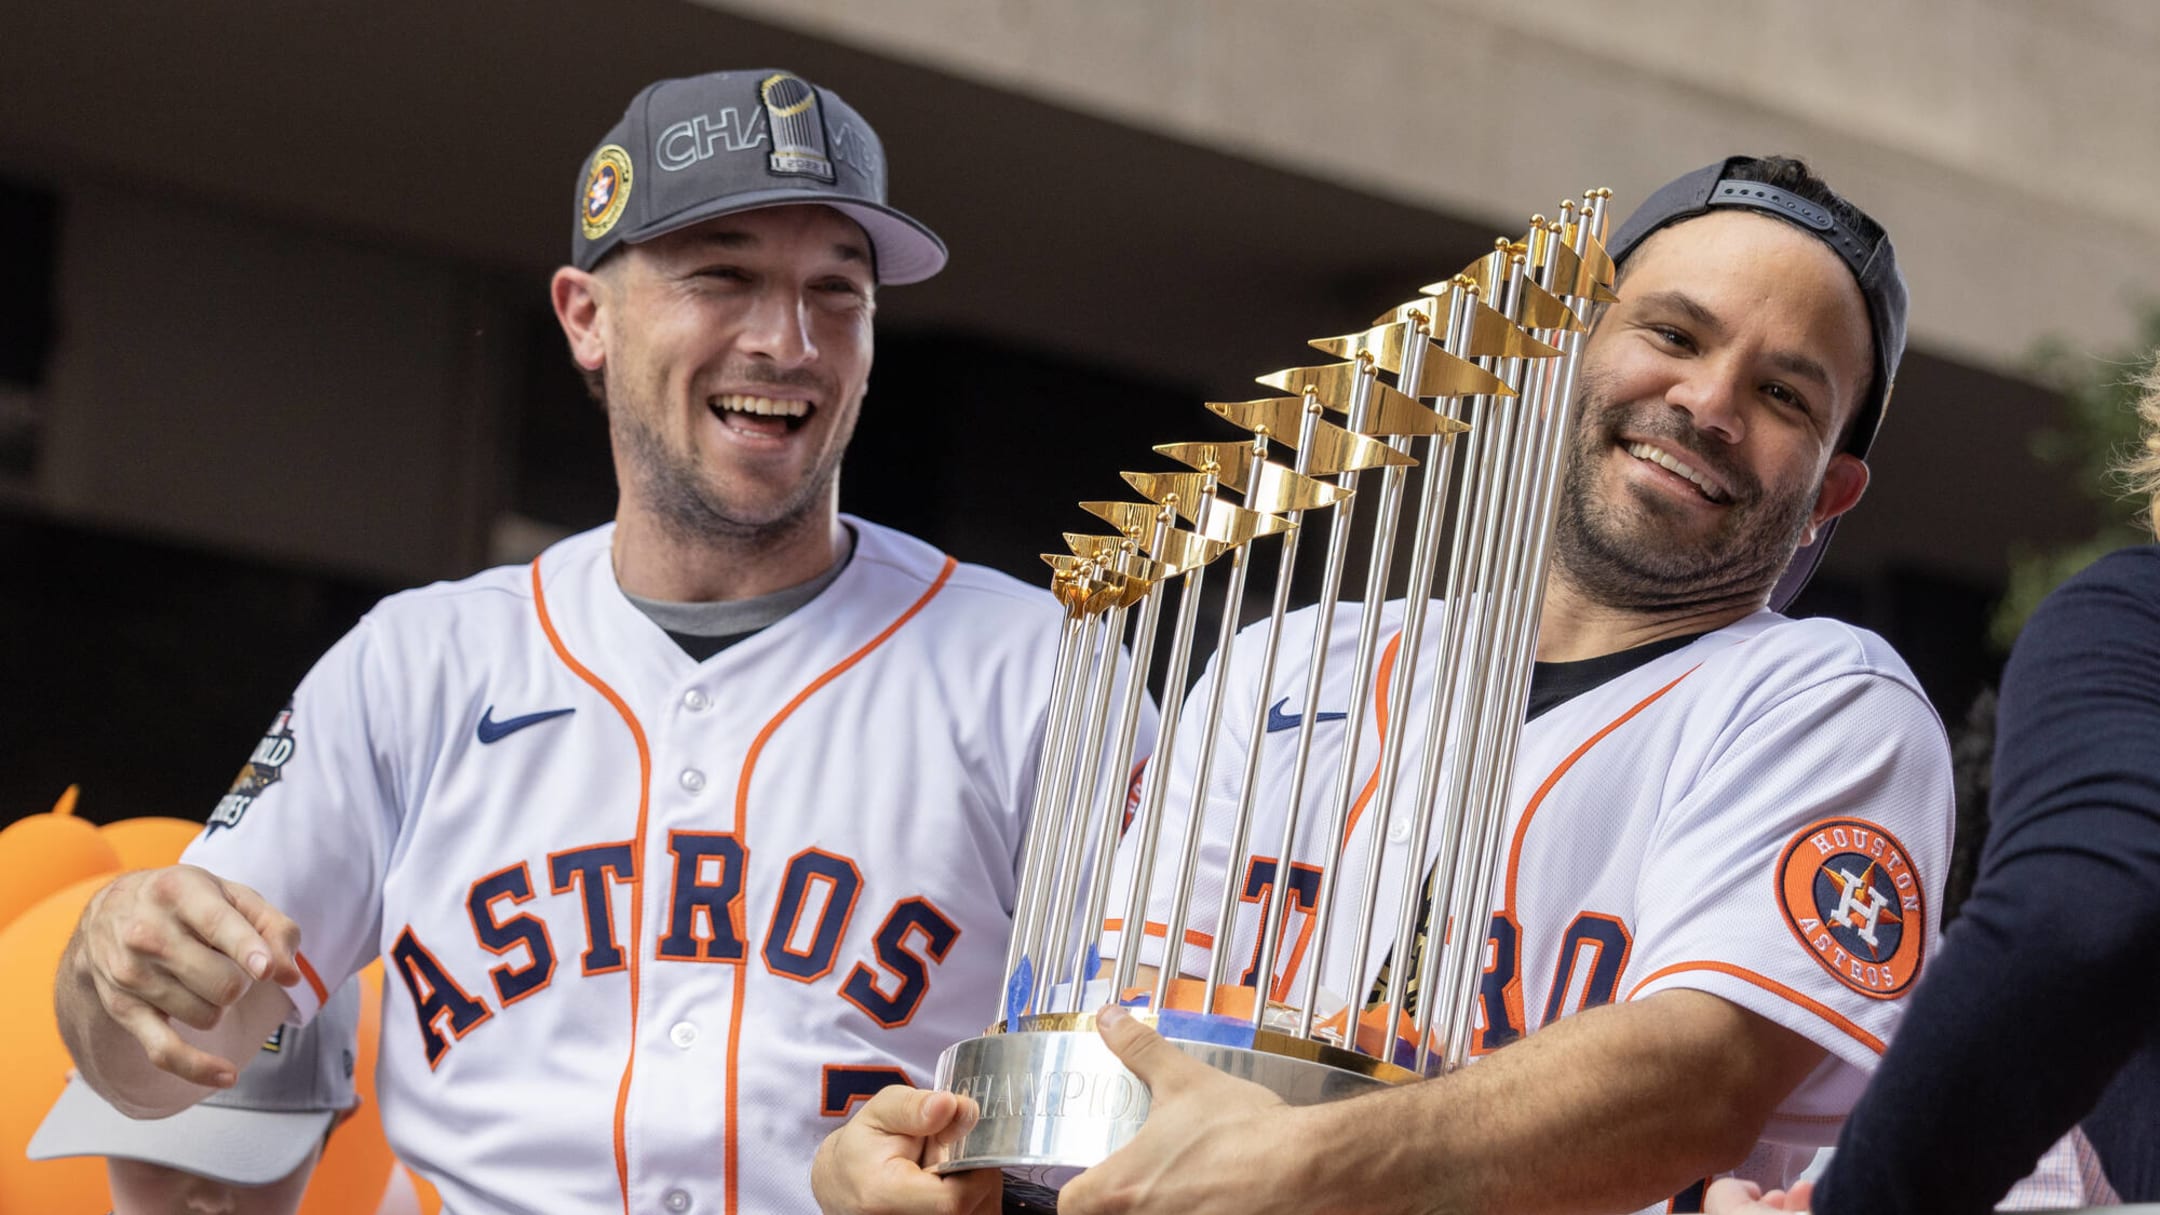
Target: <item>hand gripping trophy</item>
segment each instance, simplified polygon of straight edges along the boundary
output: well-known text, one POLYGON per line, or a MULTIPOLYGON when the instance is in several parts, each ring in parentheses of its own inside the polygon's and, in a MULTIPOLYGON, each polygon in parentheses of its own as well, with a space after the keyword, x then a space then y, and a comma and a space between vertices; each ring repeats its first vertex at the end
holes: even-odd
POLYGON ((1123 473, 1142 500, 1081 503, 1116 534, 1066 534, 1069 553, 1046 554, 1066 617, 997 1022, 942 1055, 935 1085, 974 1099, 982 1117, 933 1164, 939 1171, 1002 1167, 1008 1208, 1054 1210, 1057 1189, 1138 1132, 1149 1094, 1096 1036, 1092 1010, 1114 1001, 1139 1009, 1184 1051, 1304 1105, 1461 1067, 1473 1029, 1485 932, 1451 929, 1481 923, 1489 901, 1531 667, 1579 353, 1590 305, 1612 299, 1613 266, 1602 245, 1609 193, 1598 189, 1444 280, 1360 332, 1310 343, 1342 362, 1277 370, 1258 381, 1287 395, 1206 406, 1250 439, 1164 443, 1154 450, 1191 470, 1123 473), (1308 516, 1331 509, 1315 605, 1288 610, 1308 516), (1226 562, 1214 657, 1177 712, 1190 672, 1210 566, 1226 562), (1277 540, 1275 578, 1266 619, 1239 629, 1256 544, 1277 540), (1136 796, 1126 786, 1150 670, 1166 707, 1136 796), (1322 708, 1322 675, 1348 661, 1349 701, 1322 708), (1406 510, 1411 515, 1404 597, 1388 600, 1406 510), (1180 584, 1166 655, 1158 653, 1164 590, 1180 584), (1343 601, 1353 551, 1364 551, 1362 600, 1343 601))

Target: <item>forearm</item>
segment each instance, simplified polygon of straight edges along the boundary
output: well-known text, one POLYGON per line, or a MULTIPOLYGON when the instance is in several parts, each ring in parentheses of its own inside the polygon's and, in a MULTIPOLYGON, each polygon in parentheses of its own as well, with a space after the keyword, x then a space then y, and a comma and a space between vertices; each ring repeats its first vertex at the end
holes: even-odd
POLYGON ((1310 1181, 1313 1192, 1340 1195, 1342 1208, 1418 1212, 1557 1212, 1634 1209, 1666 1198, 1707 1175, 1731 1169, 1743 1160, 1775 1105, 1821 1058, 1821 1049, 1714 996, 1675 990, 1636 1004, 1590 1010, 1556 1023, 1449 1077, 1348 1102, 1298 1111, 1308 1130, 1294 1137, 1304 1154, 1284 1164, 1310 1181))

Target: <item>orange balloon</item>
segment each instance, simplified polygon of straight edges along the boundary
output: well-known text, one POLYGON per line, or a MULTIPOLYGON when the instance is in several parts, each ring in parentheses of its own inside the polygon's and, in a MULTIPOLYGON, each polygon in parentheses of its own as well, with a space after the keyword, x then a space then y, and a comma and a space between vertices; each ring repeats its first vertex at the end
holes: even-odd
POLYGON ((304 1196, 298 1215, 374 1215, 388 1186, 395 1161, 381 1125, 374 1081, 380 1023, 382 969, 379 960, 361 971, 361 1010, 355 1077, 362 1104, 332 1135, 304 1196))
POLYGON ((7 1043, 8 1066, 0 1072, 0 1212, 40 1212, 46 1215, 103 1215, 110 1203, 103 1160, 95 1157, 33 1162, 24 1157, 28 1141, 63 1088, 72 1065, 61 1042, 52 1005, 53 982, 62 950, 90 896, 108 880, 103 873, 57 890, 0 929, 0 1042, 7 1043))
POLYGON ((95 875, 109 875, 121 869, 119 854, 93 823, 68 815, 46 813, 27 816, 0 830, 0 926, 5 926, 35 904, 61 888, 95 875))
POLYGON ((123 870, 164 868, 177 863, 183 851, 202 831, 203 823, 170 817, 144 816, 113 822, 100 828, 100 834, 117 855, 123 870))

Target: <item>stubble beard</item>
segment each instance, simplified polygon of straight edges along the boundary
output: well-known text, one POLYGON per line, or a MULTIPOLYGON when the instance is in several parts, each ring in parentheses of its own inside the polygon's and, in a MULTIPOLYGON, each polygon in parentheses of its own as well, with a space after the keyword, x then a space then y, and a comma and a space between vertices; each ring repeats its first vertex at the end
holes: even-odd
POLYGON ((1587 372, 1577 394, 1577 413, 1557 517, 1555 558, 1568 581, 1590 601, 1626 610, 1682 610, 1762 599, 1789 563, 1805 531, 1822 483, 1786 490, 1768 486, 1724 456, 1679 413, 1662 405, 1637 406, 1610 400, 1609 378, 1587 372), (1683 459, 1713 471, 1734 495, 1714 536, 1690 542, 1659 526, 1660 506, 1621 488, 1603 498, 1595 485, 1622 430, 1667 448, 1683 459))
MULTIPOLYGON (((661 431, 647 420, 649 411, 624 405, 621 385, 610 384, 607 408, 611 437, 617 451, 625 454, 625 475, 635 482, 638 498, 666 534, 681 543, 757 547, 823 524, 818 510, 832 498, 843 455, 852 436, 852 422, 794 491, 770 508, 751 514, 726 500, 694 453, 675 450, 661 431)), ((796 380, 785 375, 742 376, 751 383, 796 384, 796 380)))

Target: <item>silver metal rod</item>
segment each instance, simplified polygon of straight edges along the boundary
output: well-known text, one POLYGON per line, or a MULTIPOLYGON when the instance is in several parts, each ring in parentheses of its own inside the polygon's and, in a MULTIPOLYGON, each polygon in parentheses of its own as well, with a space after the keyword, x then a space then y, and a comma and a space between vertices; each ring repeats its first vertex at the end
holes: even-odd
MULTIPOLYGON (((1074 969, 1073 1011, 1080 1011, 1086 983, 1092 980, 1106 930, 1102 922, 1114 876, 1115 853, 1122 823, 1127 781, 1109 781, 1097 810, 1097 833, 1093 854, 1097 858, 1080 924, 1082 940, 1093 939, 1094 949, 1083 949, 1074 969)), ((1139 721, 1147 696, 1147 678, 1152 658, 1162 599, 1163 581, 1152 584, 1142 601, 1131 647, 1132 658, 1111 770, 1121 774, 1131 771, 1139 721)), ((1164 713, 1175 711, 1173 706, 1164 706, 1164 713)), ((1159 766, 1151 756, 1149 768, 1159 766)))
POLYGON ((1015 930, 1019 964, 1024 963, 1033 981, 1045 978, 1043 944, 1051 937, 1051 920, 1055 915, 1055 907, 1048 898, 1055 861, 1052 853, 1067 832, 1072 808, 1069 791, 1079 739, 1087 676, 1101 624, 1100 613, 1088 613, 1085 618, 1063 712, 1059 744, 1045 810, 1045 855, 1034 883, 1024 891, 1025 906, 1018 920, 1026 923, 1025 932, 1015 930))
MULTIPOLYGON (((1152 880, 1162 821, 1162 807, 1180 713, 1167 709, 1182 698, 1206 567, 1199 564, 1184 574, 1170 660, 1163 687, 1165 711, 1160 715, 1157 740, 1144 782, 1140 818, 1132 825, 1142 832, 1142 847, 1136 858, 1124 919, 1112 1000, 1118 999, 1133 982, 1146 934, 1145 912, 1152 880)), ((1167 941, 1161 971, 1171 973, 1180 961, 1182 942, 1167 941)))
MULTIPOLYGON (((1013 934, 1004 945, 1004 982, 1011 983, 1026 949, 1022 940, 1028 926, 1028 896, 1041 881, 1043 858, 1050 848, 1050 828, 1043 827, 1044 807, 1050 799, 1050 771, 1063 729, 1074 657, 1080 648, 1081 612, 1072 612, 1065 619, 1065 636, 1058 641, 1058 660, 1050 678, 1050 712, 1043 728, 1043 743, 1035 761, 1035 796, 1028 804, 1028 836, 1023 844, 1020 883, 1013 887, 1013 934)), ((998 990, 998 1016, 1004 1016, 1004 987, 998 990)))
MULTIPOLYGON (((1244 853, 1248 845, 1267 715, 1280 641, 1292 585, 1305 511, 1290 511, 1285 516, 1291 526, 1282 536, 1277 572, 1247 732, 1245 760, 1215 919, 1218 935, 1216 952, 1203 989, 1202 1008, 1213 1010, 1216 989, 1224 983, 1233 956, 1227 945, 1235 939, 1234 923, 1244 853)), ((1321 405, 1309 396, 1302 417, 1293 470, 1302 476, 1309 472, 1312 446, 1321 405)), ((1255 977, 1255 1015, 1264 1014, 1269 983, 1255 977)), ((1278 882, 1288 881, 1287 859, 1279 863, 1278 882)), ((1265 936, 1267 924, 1258 924, 1256 934, 1265 936)), ((1227 664, 1218 663, 1218 670, 1227 672, 1227 664)))
MULTIPOLYGON (((1230 554, 1231 569, 1218 636, 1214 676, 1210 681, 1203 735, 1184 826, 1184 839, 1166 923, 1165 942, 1182 942, 1188 919, 1187 906, 1197 868, 1208 792, 1222 712, 1226 680, 1231 670, 1233 647, 1248 570, 1249 543, 1236 546, 1230 554)), ((1152 1008, 1163 1009, 1174 969, 1167 964, 1159 969, 1152 1008)), ((1222 952, 1229 934, 1225 924, 1216 924, 1213 952, 1222 952)), ((1204 983, 1204 1000, 1212 1001, 1212 978, 1204 983)), ((1212 1002, 1202 1002, 1199 1012, 1213 1012, 1212 1002)), ((1203 973, 1211 977, 1216 967, 1209 965, 1203 973)))
POLYGON ((1076 930, 1085 936, 1085 926, 1070 919, 1084 860, 1088 811, 1096 803, 1096 791, 1102 783, 1119 784, 1118 771, 1106 769, 1102 747, 1119 665, 1123 654, 1122 637, 1125 608, 1115 604, 1104 613, 1103 639, 1094 665, 1095 679, 1087 698, 1087 729, 1079 750, 1080 759, 1058 855, 1057 880, 1047 904, 1047 924, 1056 924, 1056 930, 1046 930, 1038 974, 1045 984, 1066 972, 1076 930))
MULTIPOLYGON (((1314 728, 1332 634, 1333 615, 1340 593, 1350 533, 1355 517, 1359 472, 1343 472, 1337 482, 1349 499, 1338 505, 1332 522, 1320 596, 1316 605, 1307 674, 1291 775, 1285 794, 1285 810, 1276 881, 1270 895, 1268 912, 1262 917, 1256 978, 1260 998, 1256 998, 1252 1023, 1259 1026, 1265 1015, 1267 991, 1272 987, 1276 951, 1285 933, 1297 838, 1301 821, 1304 784, 1309 770, 1314 728)), ((1369 371, 1354 378, 1347 428, 1362 434, 1369 421, 1372 377, 1369 371)))
MULTIPOLYGON (((1384 470, 1368 569, 1341 754, 1330 809, 1330 827, 1313 927, 1314 959, 1306 974, 1297 1036, 1311 1036, 1321 976, 1329 946, 1329 928, 1347 841, 1350 805, 1355 797, 1358 767, 1356 760, 1366 708, 1375 677, 1379 627, 1385 603, 1387 577, 1398 524, 1406 470, 1398 465, 1384 470)), ((1351 992, 1345 1048, 1355 1049, 1359 993, 1351 992)), ((1393 436, 1388 445, 1407 454, 1409 439, 1393 436)), ((1370 835, 1372 849, 1382 847, 1385 841, 1370 835)))
MULTIPOLYGON (((1379 763, 1370 838, 1361 896, 1347 961, 1349 977, 1345 989, 1354 1006, 1362 1007, 1368 986, 1365 965, 1379 901, 1385 849, 1383 841, 1390 840, 1402 758, 1413 722, 1412 706, 1423 646, 1423 633, 1438 563, 1442 521, 1454 436, 1436 433, 1428 442, 1417 510, 1409 584, 1405 595, 1397 662, 1389 690, 1388 723, 1379 763)), ((1418 385, 1428 343, 1419 329, 1419 338, 1405 353, 1401 382, 1418 385)), ((1418 884, 1415 871, 1422 862, 1415 853, 1405 855, 1404 886, 1413 893, 1418 884)), ((1396 1020, 1391 1013, 1396 1001, 1384 1001, 1380 1020, 1384 1035, 1391 1037, 1396 1020)), ((1391 976, 1400 976, 1400 962, 1391 969, 1391 976)), ((1417 808, 1414 818, 1424 819, 1423 807, 1417 808)), ((1392 1051, 1384 1047, 1382 1057, 1392 1058, 1392 1051)), ((1414 892, 1408 914, 1415 913, 1414 892)))

